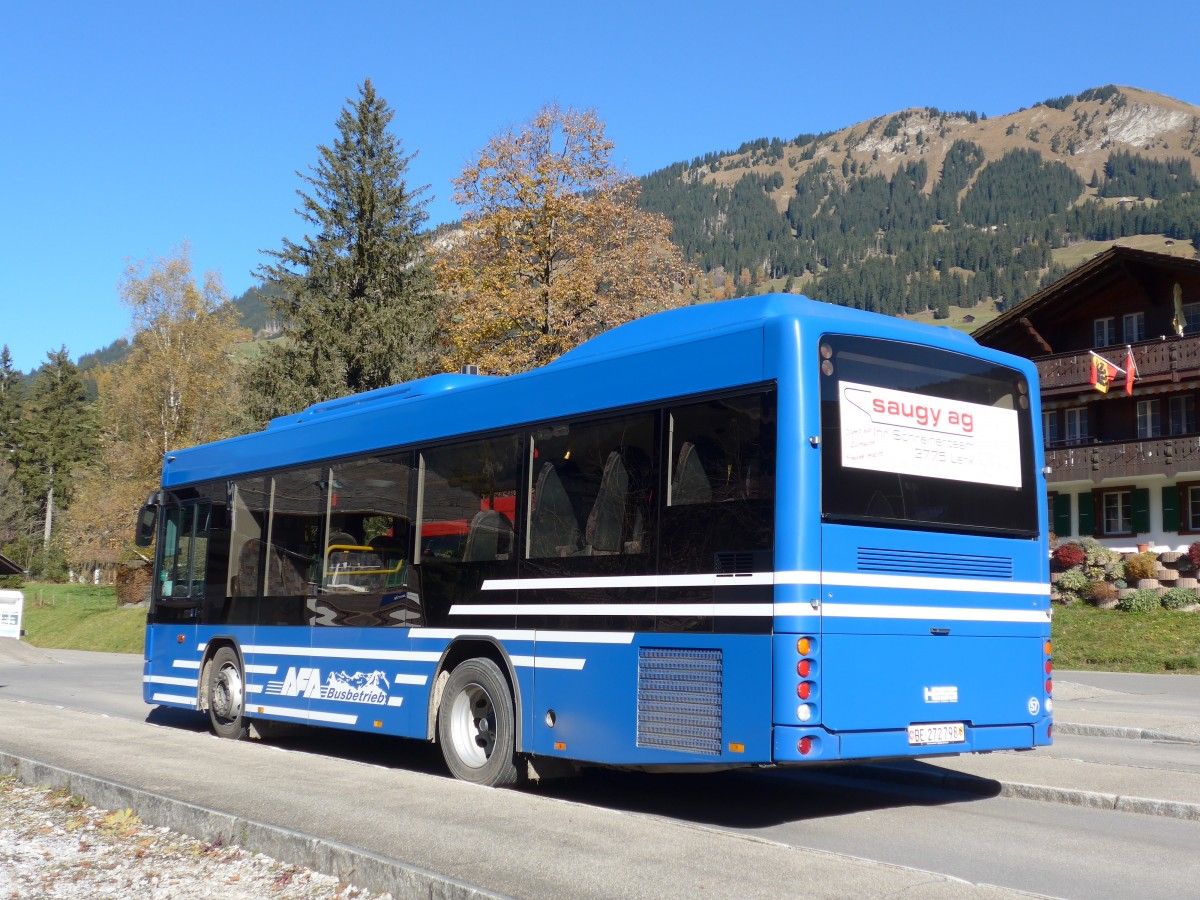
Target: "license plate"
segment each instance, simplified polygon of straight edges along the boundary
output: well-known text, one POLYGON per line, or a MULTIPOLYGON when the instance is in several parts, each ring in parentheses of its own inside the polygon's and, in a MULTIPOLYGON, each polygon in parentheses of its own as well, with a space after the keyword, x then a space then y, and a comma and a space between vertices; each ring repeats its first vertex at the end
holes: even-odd
POLYGON ((965 728, 963 723, 929 723, 908 726, 908 741, 910 745, 932 745, 961 743, 965 742, 965 728))

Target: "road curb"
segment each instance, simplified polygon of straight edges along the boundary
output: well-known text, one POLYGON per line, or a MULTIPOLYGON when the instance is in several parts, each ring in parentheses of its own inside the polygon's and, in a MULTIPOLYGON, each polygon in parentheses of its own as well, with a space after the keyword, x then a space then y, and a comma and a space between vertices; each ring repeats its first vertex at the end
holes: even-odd
POLYGON ((374 892, 390 892, 393 897, 426 900, 506 900, 510 898, 404 862, 292 830, 214 810, 108 780, 79 773, 0 751, 0 775, 12 775, 27 785, 64 789, 97 807, 112 810, 129 808, 148 824, 167 828, 204 841, 235 845, 253 853, 261 853, 285 863, 303 866, 374 892))
POLYGON ((878 764, 870 767, 854 767, 853 777, 972 793, 984 796, 1001 796, 1085 807, 1168 817, 1200 822, 1200 804, 1129 796, 1116 794, 992 779, 957 772, 916 770, 908 767, 878 764))
POLYGON ((1199 742, 1194 738, 1156 730, 1118 726, 1086 724, 1082 723, 1067 723, 1055 721, 1054 726, 1055 732, 1068 735, 1096 737, 1112 737, 1130 739, 1165 741, 1194 744, 1199 742))

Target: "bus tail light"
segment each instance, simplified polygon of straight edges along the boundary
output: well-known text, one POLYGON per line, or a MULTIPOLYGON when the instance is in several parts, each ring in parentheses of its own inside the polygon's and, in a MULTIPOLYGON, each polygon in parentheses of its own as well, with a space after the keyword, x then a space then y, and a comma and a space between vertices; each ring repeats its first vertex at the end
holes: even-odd
MULTIPOLYGON (((1052 694, 1052 679, 1051 677, 1053 669, 1052 654, 1052 641, 1048 639, 1044 643, 1043 649, 1045 657, 1044 662, 1044 671, 1046 676, 1045 687, 1047 698, 1052 694)), ((1045 706, 1049 707, 1049 700, 1045 706)))
POLYGON ((803 702, 797 708, 797 717, 799 721, 807 723, 819 717, 815 701, 820 695, 819 674, 816 664, 817 638, 807 635, 796 638, 795 648, 799 657, 795 669, 798 679, 795 685, 796 695, 803 702))
POLYGON ((797 748, 799 753, 803 756, 807 756, 812 750, 812 738, 808 736, 805 736, 798 741, 797 748))

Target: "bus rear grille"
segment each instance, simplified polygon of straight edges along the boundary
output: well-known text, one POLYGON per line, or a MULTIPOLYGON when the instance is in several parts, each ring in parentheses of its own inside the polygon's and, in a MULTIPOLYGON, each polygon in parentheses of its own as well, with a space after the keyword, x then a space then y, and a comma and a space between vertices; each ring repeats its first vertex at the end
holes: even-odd
POLYGON ((712 755, 720 755, 722 742, 723 663, 722 650, 716 649, 641 648, 639 655, 638 682, 637 746, 712 755))
POLYGON ((1013 562, 1011 558, 918 551, 907 551, 873 548, 858 548, 858 571, 945 576, 1012 580, 1013 575, 1013 562))

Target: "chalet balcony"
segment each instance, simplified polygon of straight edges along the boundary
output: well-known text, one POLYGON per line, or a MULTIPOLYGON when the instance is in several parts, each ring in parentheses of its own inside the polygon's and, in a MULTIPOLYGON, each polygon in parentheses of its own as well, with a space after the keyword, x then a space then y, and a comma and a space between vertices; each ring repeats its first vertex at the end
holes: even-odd
MULTIPOLYGON (((1173 336, 1131 344, 1139 375, 1138 385, 1167 384, 1200 377, 1200 335, 1188 335, 1181 337, 1173 336)), ((1074 393, 1090 389, 1091 356, 1088 349, 1038 358, 1034 361, 1038 369, 1042 394, 1048 396, 1074 393)), ((1104 357, 1117 365, 1124 366, 1125 356, 1125 345, 1117 345, 1096 350, 1104 357)), ((1116 374, 1112 390, 1122 390, 1123 376, 1116 374)))
POLYGON ((1046 464, 1051 470, 1046 479, 1049 485, 1068 481, 1089 480, 1096 482, 1106 479, 1130 479, 1158 475, 1171 479, 1182 474, 1196 475, 1195 480, 1200 480, 1200 435, 1190 435, 1144 440, 1134 440, 1047 447, 1045 451, 1046 464))

